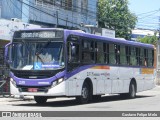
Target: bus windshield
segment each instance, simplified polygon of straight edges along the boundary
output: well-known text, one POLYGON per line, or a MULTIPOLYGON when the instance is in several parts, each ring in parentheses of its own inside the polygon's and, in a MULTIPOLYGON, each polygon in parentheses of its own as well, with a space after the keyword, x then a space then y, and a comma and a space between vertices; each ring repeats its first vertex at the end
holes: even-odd
POLYGON ((20 70, 51 70, 63 68, 65 64, 64 59, 63 47, 63 43, 61 42, 54 42, 50 41, 46 42, 26 42, 22 41, 24 42, 13 43, 12 46, 11 66, 10 64, 11 69, 20 70))

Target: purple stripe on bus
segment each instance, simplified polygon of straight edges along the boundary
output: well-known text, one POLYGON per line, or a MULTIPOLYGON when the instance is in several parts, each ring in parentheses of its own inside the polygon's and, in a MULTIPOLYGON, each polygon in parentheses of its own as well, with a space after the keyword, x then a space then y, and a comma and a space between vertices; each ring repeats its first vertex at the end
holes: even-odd
POLYGON ((78 68, 67 74, 66 73, 66 77, 67 79, 80 72, 84 70, 88 69, 92 67, 96 66, 98 65, 84 65, 86 66, 82 66, 78 68))
POLYGON ((54 76, 49 78, 39 79, 30 79, 20 78, 16 77, 13 73, 10 74, 11 78, 13 78, 16 83, 16 85, 27 86, 47 86, 52 84, 52 82, 60 78, 64 77, 65 73, 65 71, 61 71, 63 72, 58 73, 54 76))

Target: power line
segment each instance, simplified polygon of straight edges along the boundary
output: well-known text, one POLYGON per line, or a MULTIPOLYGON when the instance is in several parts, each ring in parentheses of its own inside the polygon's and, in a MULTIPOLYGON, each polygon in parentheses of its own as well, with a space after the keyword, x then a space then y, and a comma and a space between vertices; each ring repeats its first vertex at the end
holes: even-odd
MULTIPOLYGON (((46 14, 55 18, 56 18, 58 17, 54 17, 56 16, 49 13, 37 8, 30 5, 26 3, 21 1, 22 0, 17 0, 20 2, 34 9, 46 14)), ((67 21, 68 22, 79 26, 79 24, 69 21, 66 20, 61 18, 58 18, 58 19, 66 22, 67 21)))
MULTIPOLYGON (((10 9, 10 11, 12 11, 15 16, 18 16, 18 13, 13 10, 15 9, 12 8, 10 3, 12 2, 9 3, 8 0, 6 1, 8 2, 6 2, 10 9)), ((15 6, 14 5, 14 7, 15 7, 15 6)))
POLYGON ((160 11, 157 11, 153 13, 143 17, 137 19, 142 19, 148 17, 149 17, 159 12, 160 11))
POLYGON ((18 9, 18 5, 17 7, 14 2, 11 0, 9 1, 20 11, 21 11, 24 16, 26 16, 27 19, 28 17, 19 7, 18 9))
POLYGON ((140 16, 141 15, 150 13, 160 11, 160 9, 156 10, 143 13, 138 14, 137 16, 140 16))

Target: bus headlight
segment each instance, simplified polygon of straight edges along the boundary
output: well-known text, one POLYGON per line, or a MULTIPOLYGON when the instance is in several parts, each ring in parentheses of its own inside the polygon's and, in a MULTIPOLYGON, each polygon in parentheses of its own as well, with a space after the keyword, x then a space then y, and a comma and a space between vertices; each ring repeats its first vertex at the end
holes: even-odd
POLYGON ((62 82, 63 82, 64 78, 61 78, 53 82, 51 87, 53 87, 57 85, 62 82))
POLYGON ((61 83, 63 80, 63 78, 59 78, 61 79, 58 79, 58 83, 61 83))
POLYGON ((10 78, 11 83, 16 87, 16 82, 12 79, 14 78, 10 78))

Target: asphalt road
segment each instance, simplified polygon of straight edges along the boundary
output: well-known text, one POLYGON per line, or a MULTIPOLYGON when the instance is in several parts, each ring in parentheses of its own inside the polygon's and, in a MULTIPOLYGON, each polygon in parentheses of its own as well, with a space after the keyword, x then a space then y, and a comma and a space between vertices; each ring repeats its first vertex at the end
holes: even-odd
MULTIPOLYGON (((81 105, 76 102, 74 98, 61 98, 49 99, 47 103, 43 105, 37 105, 35 101, 32 98, 34 97, 25 97, 25 99, 13 98, 0 98, 0 111, 46 111, 81 111, 83 114, 85 110, 87 115, 88 114, 90 114, 86 112, 89 111, 160 111, 160 86, 157 86, 157 87, 151 90, 146 91, 138 93, 136 98, 134 99, 126 99, 122 98, 118 95, 107 95, 102 97, 100 101, 93 102, 88 104, 81 105)), ((97 116, 99 116, 98 114, 101 112, 97 112, 97 116)), ((64 119, 63 120, 69 119, 68 117, 64 119)), ((58 120, 60 119, 62 120, 62 118, 57 118, 58 120)), ((74 120, 78 119, 80 118, 74 118, 74 120)), ((96 116, 96 112, 95 113, 94 115, 96 116)), ((148 119, 151 120, 152 120, 152 118, 148 119)), ((88 117, 85 119, 89 119, 88 117)), ((120 120, 123 119, 122 117, 120 120)))

